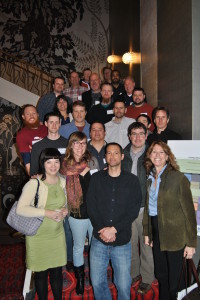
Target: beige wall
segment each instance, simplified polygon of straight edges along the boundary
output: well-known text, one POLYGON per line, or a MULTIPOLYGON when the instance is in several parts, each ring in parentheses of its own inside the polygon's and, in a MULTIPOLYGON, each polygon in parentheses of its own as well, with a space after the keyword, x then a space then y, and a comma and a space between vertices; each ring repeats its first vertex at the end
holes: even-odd
POLYGON ((39 98, 39 96, 32 93, 20 87, 19 87, 0 77, 0 97, 1 97, 19 106, 21 106, 25 104, 31 104, 36 105, 39 98))

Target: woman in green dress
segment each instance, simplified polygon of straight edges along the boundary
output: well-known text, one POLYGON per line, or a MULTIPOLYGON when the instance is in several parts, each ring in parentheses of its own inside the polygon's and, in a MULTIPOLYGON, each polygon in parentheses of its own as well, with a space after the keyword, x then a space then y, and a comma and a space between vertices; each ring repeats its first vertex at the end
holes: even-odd
POLYGON ((65 235, 63 225, 63 220, 67 214, 65 186, 65 180, 57 175, 60 168, 61 156, 58 150, 53 148, 49 148, 42 151, 40 157, 40 169, 42 176, 39 180, 39 194, 38 207, 34 208, 34 202, 37 186, 37 179, 32 179, 24 186, 17 208, 17 214, 29 217, 44 217, 42 224, 38 230, 36 235, 32 236, 26 236, 26 260, 27 268, 35 272, 35 285, 39 300, 48 300, 48 275, 50 275, 50 283, 55 300, 62 300, 62 266, 66 265, 66 246, 65 235))

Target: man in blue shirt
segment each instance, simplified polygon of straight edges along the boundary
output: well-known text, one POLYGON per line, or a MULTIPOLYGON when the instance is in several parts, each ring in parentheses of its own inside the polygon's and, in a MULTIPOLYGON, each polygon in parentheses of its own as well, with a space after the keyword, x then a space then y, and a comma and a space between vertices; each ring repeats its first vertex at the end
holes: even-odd
POLYGON ((71 123, 61 126, 59 132, 62 136, 68 139, 69 137, 73 132, 80 131, 86 134, 86 135, 89 140, 89 128, 90 126, 85 119, 86 113, 85 104, 81 101, 75 101, 72 106, 72 111, 73 119, 71 123))

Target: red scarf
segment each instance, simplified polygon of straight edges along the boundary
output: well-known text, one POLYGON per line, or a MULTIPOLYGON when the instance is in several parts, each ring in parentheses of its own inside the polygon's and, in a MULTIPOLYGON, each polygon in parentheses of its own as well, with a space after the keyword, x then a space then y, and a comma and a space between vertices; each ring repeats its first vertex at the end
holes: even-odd
POLYGON ((79 174, 83 172, 84 169, 88 166, 87 162, 84 161, 80 163, 75 162, 72 166, 70 165, 66 165, 68 164, 64 161, 62 165, 62 168, 61 173, 66 176, 66 185, 67 197, 68 209, 74 214, 79 214, 80 217, 80 207, 83 202, 83 195, 81 186, 79 178, 79 174))

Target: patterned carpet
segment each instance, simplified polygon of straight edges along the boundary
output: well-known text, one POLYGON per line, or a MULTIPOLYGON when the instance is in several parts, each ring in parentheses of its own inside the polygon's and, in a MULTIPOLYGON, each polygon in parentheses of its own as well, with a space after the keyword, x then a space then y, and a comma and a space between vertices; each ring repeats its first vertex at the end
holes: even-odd
MULTIPOLYGON (((23 299, 22 292, 25 273, 25 248, 23 243, 12 245, 0 245, 0 300, 12 300, 23 299)), ((90 300, 94 299, 92 287, 89 281, 89 276, 88 257, 87 252, 84 253, 85 263, 85 288, 84 295, 80 296, 76 295, 75 288, 76 284, 76 280, 73 273, 67 273, 64 267, 63 271, 63 300, 68 299, 76 300, 80 299, 85 300, 90 300)), ((138 284, 137 284, 131 288, 131 299, 144 300, 158 300, 158 285, 157 281, 153 282, 151 290, 149 291, 147 295, 143 296, 137 293, 138 284)), ((113 300, 117 300, 117 293, 114 285, 112 282, 112 271, 111 267, 108 267, 108 281, 113 300)), ((53 296, 49 284, 49 294, 48 298, 53 300, 53 296)), ((38 299, 36 295, 35 299, 38 299)))

